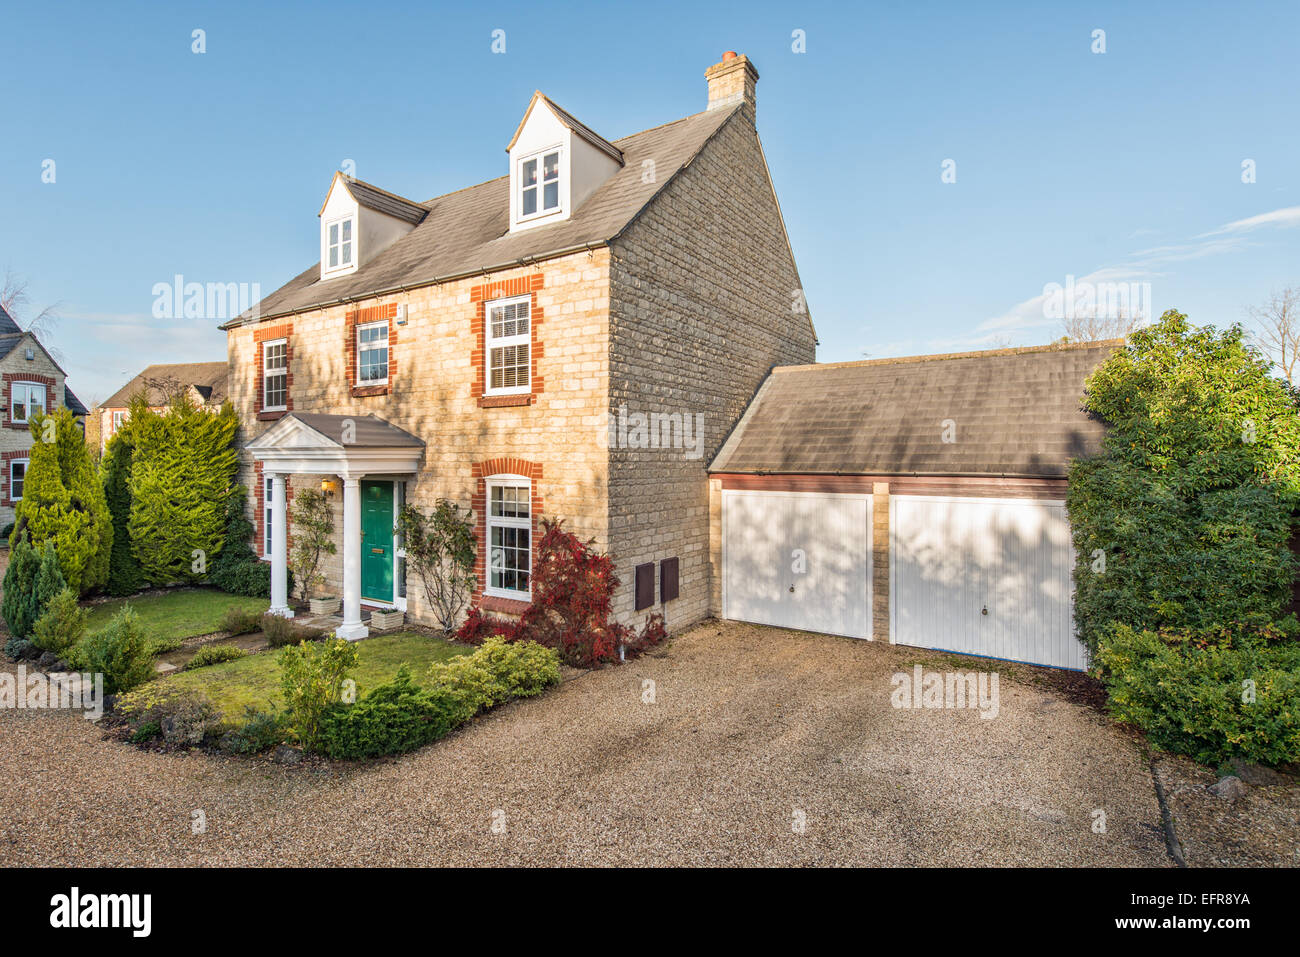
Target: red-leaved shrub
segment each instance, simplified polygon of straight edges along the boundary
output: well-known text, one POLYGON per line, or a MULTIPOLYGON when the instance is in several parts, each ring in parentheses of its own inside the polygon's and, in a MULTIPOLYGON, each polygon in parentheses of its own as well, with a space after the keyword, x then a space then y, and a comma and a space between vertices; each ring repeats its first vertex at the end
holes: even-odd
POLYGON ((656 613, 649 615, 640 632, 611 619, 611 599, 620 582, 610 557, 595 550, 592 541, 585 542, 563 529, 561 520, 541 520, 542 535, 536 546, 532 585, 532 602, 517 623, 486 615, 475 605, 457 634, 459 640, 478 645, 488 635, 503 634, 508 641, 530 640, 557 650, 564 662, 577 667, 596 667, 625 658, 634 658, 667 638, 663 617, 656 613))

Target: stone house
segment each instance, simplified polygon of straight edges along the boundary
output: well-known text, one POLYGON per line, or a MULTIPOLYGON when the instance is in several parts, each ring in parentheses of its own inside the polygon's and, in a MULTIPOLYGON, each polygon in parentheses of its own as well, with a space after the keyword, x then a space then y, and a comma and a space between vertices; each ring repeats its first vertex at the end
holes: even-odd
POLYGON ((33 414, 63 406, 71 410, 83 425, 88 410, 65 385, 66 373, 32 332, 22 330, 6 311, 0 306, 0 528, 14 522, 16 504, 20 500, 33 439, 27 423, 33 414))
POLYGON ((321 260, 228 324, 229 395, 242 421, 242 479, 250 488, 258 552, 272 563, 272 609, 291 615, 284 583, 294 488, 321 487, 331 496, 339 538, 325 589, 343 596, 342 637, 365 637, 364 608, 397 606, 417 620, 430 621, 418 583, 408 579, 392 519, 404 501, 428 509, 441 497, 472 509, 478 544, 477 603, 496 614, 517 614, 528 606, 539 518, 554 517, 613 557, 620 580, 614 613, 629 624, 659 610, 673 629, 711 614, 716 569, 710 564, 709 464, 772 367, 814 361, 816 337, 755 125, 757 71, 747 58, 730 53, 708 70, 705 110, 618 140, 608 141, 538 92, 509 140, 507 175, 426 201, 415 201, 336 173, 319 213, 321 260))

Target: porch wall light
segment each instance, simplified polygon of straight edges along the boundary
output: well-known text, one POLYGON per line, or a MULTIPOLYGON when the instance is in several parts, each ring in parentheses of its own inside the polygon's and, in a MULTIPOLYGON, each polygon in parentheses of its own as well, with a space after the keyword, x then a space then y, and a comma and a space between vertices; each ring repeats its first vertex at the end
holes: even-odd
POLYGON ((337 489, 337 484, 334 480, 326 479, 321 481, 321 490, 327 498, 332 498, 337 489))

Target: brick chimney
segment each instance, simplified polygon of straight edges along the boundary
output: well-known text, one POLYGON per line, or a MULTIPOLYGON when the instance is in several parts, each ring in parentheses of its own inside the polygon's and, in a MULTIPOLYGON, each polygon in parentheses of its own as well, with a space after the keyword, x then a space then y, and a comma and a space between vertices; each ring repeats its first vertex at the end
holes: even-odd
POLYGON ((751 122, 755 122, 756 104, 756 85, 759 75, 746 56, 738 55, 733 51, 723 53, 722 61, 707 69, 705 75, 708 85, 708 110, 727 108, 743 102, 745 111, 751 122))

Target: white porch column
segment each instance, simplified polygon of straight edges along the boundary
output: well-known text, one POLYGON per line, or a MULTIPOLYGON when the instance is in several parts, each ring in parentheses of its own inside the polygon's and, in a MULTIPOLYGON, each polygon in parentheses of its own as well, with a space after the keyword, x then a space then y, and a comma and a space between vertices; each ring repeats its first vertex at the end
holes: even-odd
POLYGON ((343 516, 343 623, 335 632, 338 637, 353 640, 368 637, 368 628, 362 623, 360 606, 361 546, 361 530, 359 478, 344 476, 343 516))
POLYGON ((272 551, 271 574, 271 600, 270 613, 291 619, 295 615, 288 605, 287 582, 287 532, 286 481, 284 473, 272 473, 270 476, 272 484, 272 551))

